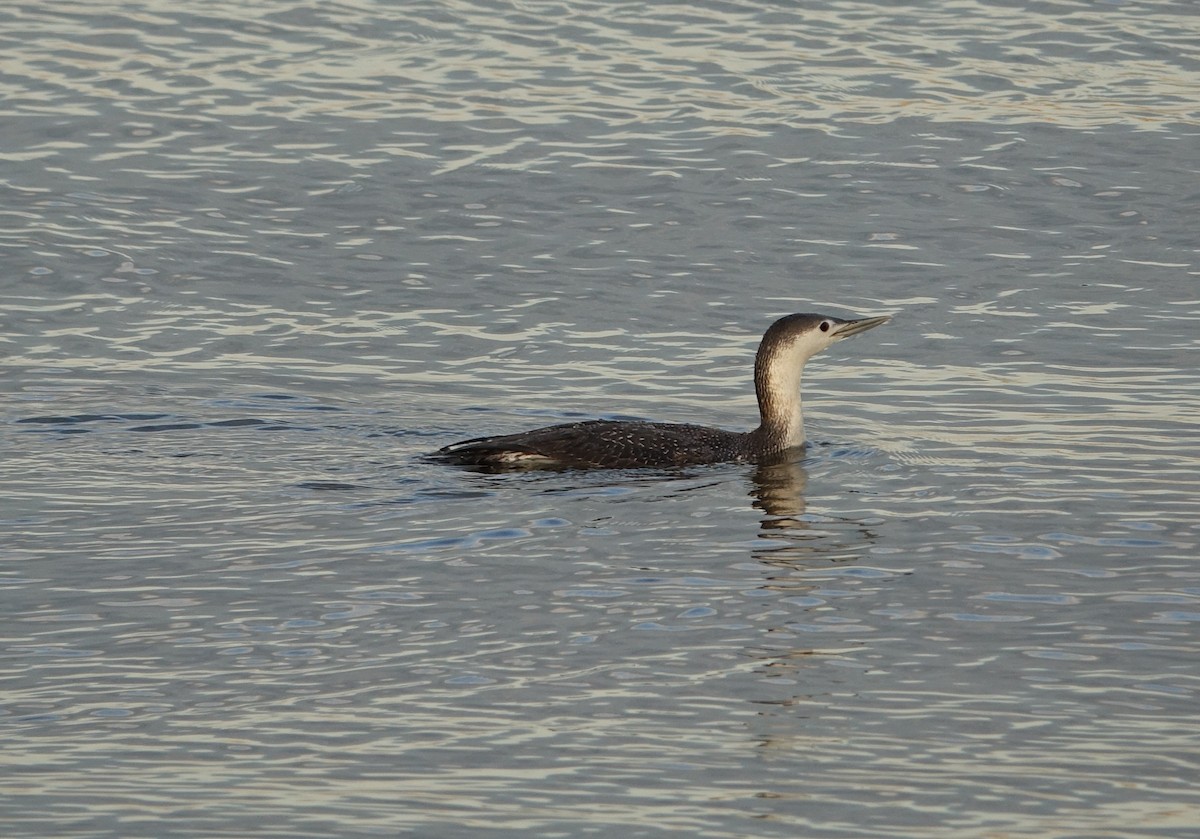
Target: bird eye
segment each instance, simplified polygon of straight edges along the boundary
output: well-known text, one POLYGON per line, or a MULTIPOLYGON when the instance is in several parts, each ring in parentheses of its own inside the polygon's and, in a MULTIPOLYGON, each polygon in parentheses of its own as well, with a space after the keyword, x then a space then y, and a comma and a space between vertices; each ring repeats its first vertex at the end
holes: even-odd
POLYGON ((828 332, 831 325, 829 321, 822 321, 819 327, 822 332, 828 332))

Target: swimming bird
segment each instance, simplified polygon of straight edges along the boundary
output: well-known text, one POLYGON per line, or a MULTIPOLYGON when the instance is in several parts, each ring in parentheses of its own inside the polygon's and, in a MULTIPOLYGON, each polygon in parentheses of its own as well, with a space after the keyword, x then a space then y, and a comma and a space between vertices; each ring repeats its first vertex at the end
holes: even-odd
POLYGON ((800 313, 781 317, 767 329, 756 353, 754 380, 760 416, 760 426, 746 433, 690 424, 597 420, 561 424, 513 434, 470 439, 443 447, 435 455, 456 464, 496 471, 529 469, 614 468, 666 468, 725 462, 772 462, 805 445, 800 389, 803 367, 810 357, 836 342, 888 322, 889 316, 846 319, 824 314, 800 313))

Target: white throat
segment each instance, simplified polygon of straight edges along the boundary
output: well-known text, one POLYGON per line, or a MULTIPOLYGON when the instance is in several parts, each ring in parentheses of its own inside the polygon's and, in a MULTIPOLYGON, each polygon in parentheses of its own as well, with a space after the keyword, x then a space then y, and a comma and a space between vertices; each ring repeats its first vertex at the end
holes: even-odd
POLYGON ((795 346, 777 348, 777 352, 765 362, 758 381, 761 421, 774 443, 783 449, 803 445, 805 441, 801 396, 801 383, 803 368, 810 355, 799 351, 795 346))

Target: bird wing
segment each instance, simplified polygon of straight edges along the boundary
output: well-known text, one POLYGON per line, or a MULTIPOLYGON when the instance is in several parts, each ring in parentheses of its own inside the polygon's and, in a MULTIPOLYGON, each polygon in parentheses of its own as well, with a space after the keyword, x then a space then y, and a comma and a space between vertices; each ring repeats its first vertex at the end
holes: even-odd
POLYGON ((745 435, 696 425, 593 420, 546 427, 509 435, 477 438, 456 443, 439 450, 439 454, 465 465, 524 467, 594 467, 623 468, 644 467, 665 468, 697 463, 740 459, 740 439, 745 435))

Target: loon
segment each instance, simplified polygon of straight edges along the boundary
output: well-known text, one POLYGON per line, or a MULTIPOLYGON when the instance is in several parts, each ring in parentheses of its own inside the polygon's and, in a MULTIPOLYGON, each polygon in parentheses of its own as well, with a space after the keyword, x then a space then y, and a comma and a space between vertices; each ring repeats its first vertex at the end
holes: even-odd
POLYGON ((509 435, 474 438, 440 448, 434 456, 456 464, 498 471, 530 469, 667 468, 726 462, 772 462, 805 445, 800 393, 802 369, 810 357, 838 341, 890 321, 890 316, 844 319, 825 314, 797 313, 780 318, 767 329, 756 353, 754 379, 761 424, 750 432, 738 432, 691 424, 598 420, 560 424, 509 435))

